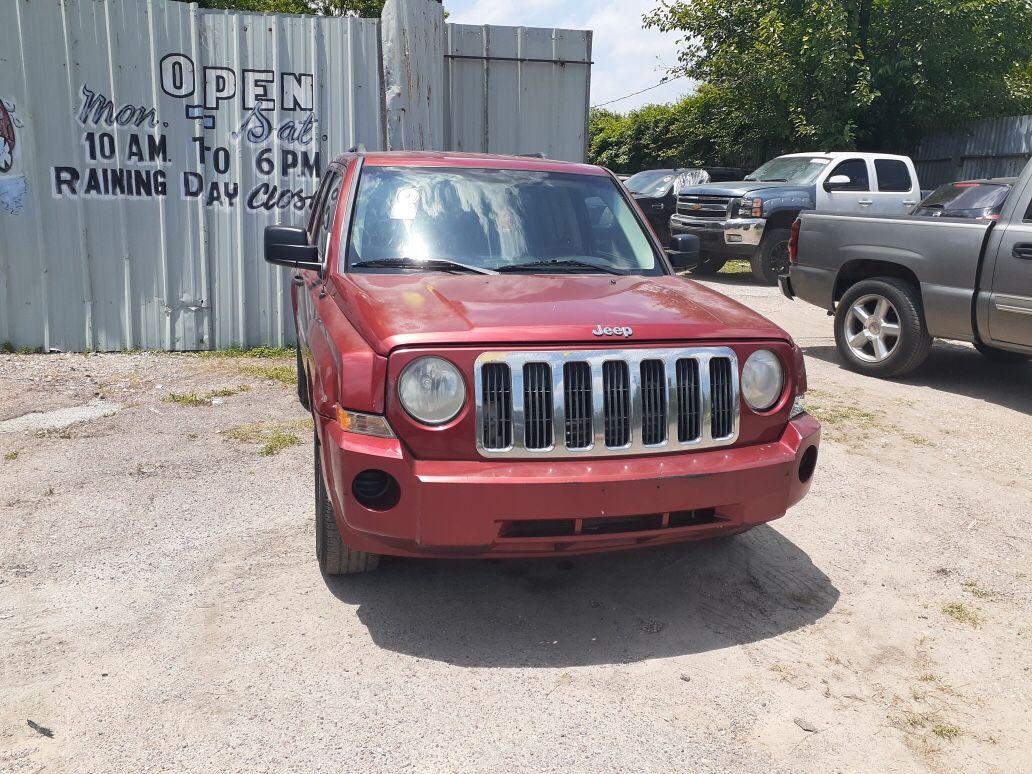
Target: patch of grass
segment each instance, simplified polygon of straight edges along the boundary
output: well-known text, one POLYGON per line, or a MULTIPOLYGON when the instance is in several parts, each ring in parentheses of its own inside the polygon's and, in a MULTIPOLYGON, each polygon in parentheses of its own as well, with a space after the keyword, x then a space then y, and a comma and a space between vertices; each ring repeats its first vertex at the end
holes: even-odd
POLYGON ((917 434, 905 431, 901 431, 900 434, 904 439, 915 445, 929 447, 934 447, 937 445, 930 440, 917 434))
POLYGON ((15 352, 15 348, 10 341, 5 341, 0 345, 0 349, 4 353, 10 354, 15 352))
POLYGON ((988 600, 996 599, 1000 596, 997 593, 979 586, 976 581, 971 580, 961 581, 962 588, 977 599, 988 600))
POLYGON ((32 348, 27 346, 22 347, 18 348, 17 353, 24 355, 32 354, 36 351, 32 348))
POLYGON ((211 405, 213 398, 228 397, 236 395, 250 390, 250 385, 242 384, 231 388, 220 388, 201 395, 194 393, 170 393, 162 399, 164 402, 178 405, 191 407, 211 405))
POLYGON ((958 622, 967 624, 977 629, 981 625, 982 619, 978 611, 963 604, 958 602, 946 604, 942 609, 943 614, 953 619, 958 622))
POLYGON ((880 424, 875 414, 850 406, 843 406, 825 407, 817 405, 812 405, 807 408, 822 424, 835 425, 850 423, 858 424, 862 429, 872 429, 880 424))
POLYGON ((297 386, 297 375, 295 366, 269 366, 249 365, 242 368, 243 372, 249 375, 275 381, 287 386, 297 386))
POLYGON ((16 451, 5 453, 4 457, 4 461, 8 462, 16 460, 20 454, 16 451))
POLYGON ((961 733, 961 729, 953 724, 939 722, 933 725, 931 731, 934 735, 942 739, 951 740, 957 738, 961 733))
POLYGON ((725 275, 751 275, 751 266, 749 260, 739 259, 732 259, 727 261, 718 273, 725 275))
POLYGON ((190 432, 192 433, 187 433, 185 437, 190 440, 195 440, 199 438, 199 434, 190 432))
POLYGON ((261 456, 273 456, 285 448, 301 444, 301 440, 296 434, 292 433, 277 431, 271 435, 258 451, 261 456))
POLYGON ((301 444, 302 440, 295 431, 311 430, 313 426, 311 418, 291 422, 251 423, 242 425, 226 430, 221 433, 225 438, 249 444, 260 444, 258 452, 261 456, 271 456, 288 447, 301 444))
POLYGON ((294 347, 269 347, 261 346, 250 348, 240 348, 236 347, 220 350, 205 351, 198 353, 201 357, 212 358, 285 358, 294 356, 295 352, 294 347))

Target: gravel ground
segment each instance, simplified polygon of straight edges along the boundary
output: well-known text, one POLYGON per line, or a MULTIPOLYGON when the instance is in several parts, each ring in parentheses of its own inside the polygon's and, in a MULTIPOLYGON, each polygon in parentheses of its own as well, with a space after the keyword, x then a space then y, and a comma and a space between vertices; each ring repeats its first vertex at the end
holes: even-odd
POLYGON ((311 427, 288 387, 264 376, 263 368, 292 362, 155 355, 0 355, 0 772, 456 770, 781 772, 926 771, 1014 772, 1032 770, 1032 367, 992 366, 966 345, 937 345, 921 373, 893 383, 861 378, 839 367, 825 314, 729 274, 709 282, 763 312, 793 333, 808 355, 812 409, 826 424, 821 460, 811 495, 784 519, 731 540, 559 561, 385 561, 378 574, 325 580, 313 560, 311 427))

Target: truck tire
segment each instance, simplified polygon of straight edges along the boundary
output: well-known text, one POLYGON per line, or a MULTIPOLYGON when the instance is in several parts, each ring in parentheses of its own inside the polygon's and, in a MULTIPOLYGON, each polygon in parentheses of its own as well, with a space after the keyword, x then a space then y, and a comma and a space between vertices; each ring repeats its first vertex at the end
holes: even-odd
POLYGON ((1021 353, 998 349, 987 345, 981 342, 975 342, 974 345, 977 351, 991 361, 1002 363, 1016 363, 1027 362, 1031 359, 1029 355, 1021 353))
POLYGON ((760 283, 772 286, 777 285, 779 275, 788 272, 789 262, 788 242, 791 234, 791 229, 771 229, 764 234, 756 251, 750 258, 751 267, 754 278, 760 283))
POLYGON ((309 389, 307 379, 307 375, 304 368, 301 356, 299 344, 295 344, 296 356, 297 382, 297 389, 299 401, 306 410, 311 410, 309 389))
POLYGON ((895 278, 885 277, 861 281, 849 288, 841 298, 836 309, 834 327, 836 345, 848 368, 863 374, 878 377, 896 377, 912 371, 922 364, 929 354, 933 340, 927 330, 919 291, 911 283, 895 278))
POLYGON ((343 543, 334 515, 333 506, 326 489, 322 472, 320 451, 317 435, 314 442, 315 451, 314 463, 315 489, 316 553, 320 569, 325 575, 338 575, 355 574, 374 570, 378 567, 380 555, 352 550, 343 543))
POLYGON ((715 274, 719 272, 727 262, 727 258, 713 257, 706 257, 701 259, 698 265, 689 270, 693 274, 706 276, 715 274))

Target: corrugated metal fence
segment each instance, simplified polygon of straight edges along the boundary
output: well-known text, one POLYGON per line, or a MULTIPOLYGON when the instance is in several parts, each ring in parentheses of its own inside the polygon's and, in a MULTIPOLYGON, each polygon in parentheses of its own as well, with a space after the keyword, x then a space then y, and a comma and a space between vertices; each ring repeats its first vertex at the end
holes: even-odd
MULTIPOLYGON (((382 56, 379 20, 206 11, 174 0, 2 0, 0 11, 0 302, 0 343, 65 350, 142 348, 188 350, 293 342, 286 275, 260 260, 263 226, 277 222, 304 223, 320 172, 332 156, 360 143, 373 150, 388 146, 382 57, 393 57, 392 67, 419 68, 418 51, 393 46, 382 56)), ((427 84, 447 127, 444 142, 448 148, 500 152, 542 151, 555 158, 583 159, 589 66, 545 63, 502 60, 462 60, 461 67, 479 68, 483 81, 471 86, 456 85, 453 59, 435 64, 447 84, 427 84)), ((475 30, 487 38, 518 39, 517 54, 589 62, 591 33, 545 29, 487 28, 446 25, 448 41, 475 30)), ((395 7, 433 0, 389 0, 395 7)))
POLYGON ((1032 115, 973 121, 958 128, 928 136, 921 141, 915 160, 922 188, 933 188, 945 183, 963 179, 1012 176, 1018 175, 1032 155, 1032 115))

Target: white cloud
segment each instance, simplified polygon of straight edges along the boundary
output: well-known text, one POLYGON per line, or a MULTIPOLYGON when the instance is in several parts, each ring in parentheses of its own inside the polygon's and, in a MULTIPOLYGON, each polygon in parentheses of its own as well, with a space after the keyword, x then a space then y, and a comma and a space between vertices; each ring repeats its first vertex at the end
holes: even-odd
MULTIPOLYGON (((658 5, 658 0, 568 0, 564 3, 553 0, 444 0, 450 14, 449 21, 470 24, 492 24, 553 27, 593 30, 593 64, 591 79, 591 104, 601 104, 655 85, 666 75, 667 68, 677 65, 677 35, 642 28, 642 16, 658 5)), ((691 90, 692 81, 680 79, 609 105, 610 109, 622 112, 650 103, 673 101, 691 90)))

